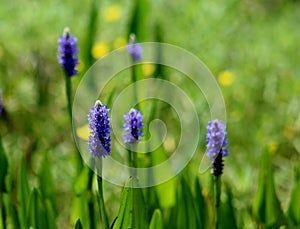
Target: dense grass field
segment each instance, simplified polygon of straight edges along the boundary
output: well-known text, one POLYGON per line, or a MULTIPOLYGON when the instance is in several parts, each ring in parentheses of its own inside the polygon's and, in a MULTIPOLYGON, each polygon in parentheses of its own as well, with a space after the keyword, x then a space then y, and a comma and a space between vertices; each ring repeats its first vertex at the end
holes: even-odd
MULTIPOLYGON (((0 6, 0 86, 2 93, 2 111, 0 117, 0 228, 75 228, 110 228, 154 228, 216 228, 216 220, 220 228, 300 228, 300 78, 300 2, 296 0, 259 1, 255 0, 201 1, 162 1, 158 0, 112 1, 59 1, 55 0, 35 1, 18 0, 14 1, 2 0, 0 6), (212 74, 225 101, 226 127, 229 156, 224 158, 224 169, 221 182, 220 207, 216 207, 216 182, 209 169, 204 173, 199 173, 199 166, 206 150, 206 125, 213 117, 205 96, 185 74, 166 66, 142 62, 117 74, 104 91, 103 96, 89 98, 89 93, 84 98, 88 104, 88 109, 80 110, 88 123, 89 108, 99 99, 112 110, 119 93, 134 82, 152 78, 166 80, 181 88, 191 99, 197 110, 199 130, 199 135, 192 138, 198 142, 194 156, 178 174, 170 170, 163 172, 173 174, 172 179, 163 184, 135 189, 126 184, 113 184, 107 179, 100 180, 81 158, 82 148, 77 149, 76 140, 86 144, 89 132, 86 125, 71 125, 67 99, 66 80, 70 83, 70 103, 75 98, 77 89, 93 65, 99 59, 108 57, 112 51, 121 48, 126 54, 126 46, 132 33, 145 49, 143 54, 148 55, 143 42, 155 42, 168 43, 191 53, 205 64, 212 74), (58 61, 58 41, 66 26, 78 40, 78 75, 67 78, 58 61)), ((155 118, 165 123, 167 134, 157 149, 138 157, 139 167, 159 164, 171 157, 182 136, 181 116, 166 102, 153 99, 136 105, 144 116, 144 135, 142 142, 155 133, 148 124, 155 118)), ((127 159, 127 150, 117 140, 122 130, 123 112, 117 129, 112 131, 111 158, 123 164, 130 165, 131 161, 127 159)), ((142 95, 147 88, 138 88, 138 94, 142 95)), ((99 159, 104 165, 107 157, 99 159)), ((94 85, 103 83, 100 78, 94 85)), ((117 67, 123 59, 117 59, 117 67)), ((109 173, 121 173, 113 170, 109 173)))

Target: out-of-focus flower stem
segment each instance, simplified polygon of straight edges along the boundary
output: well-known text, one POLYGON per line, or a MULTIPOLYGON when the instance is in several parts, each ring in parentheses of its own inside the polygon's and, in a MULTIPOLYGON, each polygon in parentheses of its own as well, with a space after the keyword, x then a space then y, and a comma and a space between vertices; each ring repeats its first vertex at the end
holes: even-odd
MULTIPOLYGON (((68 111, 69 116, 70 120, 71 130, 72 128, 72 107, 71 96, 72 92, 71 77, 65 75, 66 83, 65 82, 66 95, 68 111)), ((79 152, 75 145, 76 151, 76 170, 78 175, 80 173, 83 166, 83 165, 80 153, 79 152)), ((75 137, 76 136, 74 140, 76 140, 77 136, 76 131, 74 133, 75 137)))
POLYGON ((71 125, 72 127, 72 111, 71 96, 71 77, 70 77, 66 75, 65 77, 66 79, 65 87, 66 91, 66 95, 67 101, 68 111, 71 125))
POLYGON ((102 224, 102 228, 107 229, 109 229, 109 224, 107 214, 105 208, 103 193, 103 187, 102 170, 102 157, 99 158, 99 163, 97 167, 98 174, 97 178, 98 190, 99 195, 97 195, 98 202, 100 214, 101 224, 102 224))
MULTIPOLYGON (((133 86, 133 94, 134 102, 138 102, 138 91, 137 87, 135 82, 137 81, 137 65, 133 65, 131 68, 132 72, 131 74, 133 86)), ((136 109, 140 110, 139 109, 139 105, 138 103, 135 105, 136 109)))
POLYGON ((215 201, 215 229, 218 229, 219 227, 219 220, 220 208, 220 204, 221 188, 221 176, 215 176, 214 179, 214 185, 215 201))

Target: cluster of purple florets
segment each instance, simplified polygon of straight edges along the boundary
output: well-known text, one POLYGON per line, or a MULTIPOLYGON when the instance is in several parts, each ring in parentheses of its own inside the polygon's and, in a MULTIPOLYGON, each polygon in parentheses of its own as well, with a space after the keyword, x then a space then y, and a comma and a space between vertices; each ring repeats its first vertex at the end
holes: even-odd
POLYGON ((228 156, 228 143, 226 135, 226 127, 225 125, 222 121, 218 120, 213 120, 209 122, 207 126, 206 143, 207 150, 206 152, 206 156, 214 158, 220 153, 224 156, 228 156))
POLYGON ((140 112, 136 109, 132 109, 124 115, 125 122, 123 128, 124 126, 124 142, 133 144, 138 142, 140 141, 140 137, 144 136, 142 131, 144 126, 143 121, 143 117, 140 112))
POLYGON ((111 140, 110 133, 110 119, 108 115, 109 109, 107 109, 106 105, 101 103, 98 99, 98 101, 96 101, 95 105, 91 107, 88 118, 89 124, 90 134, 88 142, 89 150, 91 154, 95 157, 96 157, 103 156, 101 157, 109 156, 111 152, 110 151, 111 140))
MULTIPOLYGON (((110 119, 108 115, 109 110, 105 104, 103 104, 98 100, 95 105, 91 107, 88 117, 89 124, 90 134, 88 142, 89 150, 90 154, 95 157, 103 157, 111 155, 110 148, 111 143, 110 130, 111 130, 110 123, 110 119)), ((139 111, 135 109, 132 109, 124 115, 125 122, 124 125, 124 142, 132 144, 138 143, 143 135, 142 131, 144 126, 143 121, 143 117, 139 111)))
POLYGON ((134 34, 131 34, 129 42, 127 46, 127 50, 131 57, 134 63, 138 62, 142 60, 143 49, 141 45, 142 44, 136 43, 136 39, 134 34))
POLYGON ((212 175, 216 176, 220 176, 223 172, 223 166, 224 166, 222 157, 229 155, 227 136, 225 124, 221 121, 216 119, 209 122, 207 126, 206 143, 207 150, 206 151, 206 155, 213 160, 212 169, 211 171, 212 175))
POLYGON ((78 74, 78 70, 77 72, 76 67, 78 64, 78 54, 77 39, 76 37, 71 35, 69 30, 67 27, 64 31, 64 33, 58 40, 59 47, 58 48, 58 61, 61 66, 64 70, 66 75, 70 77, 78 74))

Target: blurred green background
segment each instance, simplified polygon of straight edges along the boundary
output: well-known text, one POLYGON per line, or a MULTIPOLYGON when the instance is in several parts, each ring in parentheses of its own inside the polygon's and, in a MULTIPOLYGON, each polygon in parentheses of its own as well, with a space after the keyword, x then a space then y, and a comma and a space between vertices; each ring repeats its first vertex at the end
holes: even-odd
MULTIPOLYGON (((294 181, 294 166, 299 163, 300 141, 300 105, 300 29, 300 1, 268 0, 235 0, 221 1, 185 0, 171 1, 153 0, 145 1, 144 32, 138 37, 138 41, 157 41, 156 31, 159 26, 162 41, 184 48, 196 55, 205 63, 216 77, 224 96, 227 110, 227 128, 230 151, 230 157, 226 158, 224 180, 230 184, 235 196, 233 202, 240 225, 245 225, 251 221, 251 206, 256 189, 258 166, 263 145, 267 145, 272 156, 276 190, 284 210, 286 211, 294 181)), ((36 1, 18 0, 14 1, 2 0, 0 6, 0 86, 3 92, 3 101, 5 110, 0 121, 0 132, 9 160, 12 180, 16 180, 21 156, 25 155, 30 186, 37 186, 37 174, 39 170, 43 153, 47 150, 54 178, 59 228, 68 228, 70 224, 72 195, 75 170, 74 165, 74 149, 71 130, 67 114, 64 86, 64 77, 57 60, 57 40, 66 25, 79 40, 80 75, 72 78, 74 91, 89 64, 85 59, 87 32, 89 25, 92 1, 62 1, 54 0, 36 1)), ((128 38, 128 28, 131 23, 134 1, 99 1, 99 7, 93 9, 100 12, 96 22, 97 29, 92 40, 91 54, 94 60, 117 48, 126 45, 128 38)), ((120 195, 121 188, 106 184, 108 190, 118 189, 107 196, 108 200, 120 195)), ((107 208, 109 212, 116 214, 118 206, 112 205, 107 208)), ((204 150, 204 134, 201 139, 202 143, 201 150, 204 150)), ((195 158, 193 162, 198 165, 200 158, 195 158)), ((244 228, 254 228, 251 224, 244 228)))

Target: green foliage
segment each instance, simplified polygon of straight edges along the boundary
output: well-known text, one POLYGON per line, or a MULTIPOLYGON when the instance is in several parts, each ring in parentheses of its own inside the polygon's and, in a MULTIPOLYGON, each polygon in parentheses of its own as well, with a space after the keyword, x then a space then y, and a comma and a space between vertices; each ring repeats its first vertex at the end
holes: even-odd
POLYGON ((148 0, 135 0, 134 2, 134 6, 131 16, 132 14, 132 16, 129 29, 129 33, 127 37, 129 37, 130 34, 135 34, 139 42, 144 42, 146 38, 147 26, 148 26, 147 21, 147 16, 149 7, 148 0))
POLYGON ((30 195, 29 199, 28 208, 26 214, 26 224, 28 228, 32 227, 33 228, 45 228, 45 229, 49 228, 50 224, 48 224, 47 220, 47 216, 45 206, 44 206, 40 195, 36 189, 33 189, 33 190, 30 195))
POLYGON ((43 160, 42 162, 40 171, 39 176, 39 187, 43 199, 46 200, 50 201, 52 207, 51 207, 54 211, 55 207, 55 187, 51 171, 51 163, 49 160, 47 151, 46 153, 45 151, 43 160))
POLYGON ((3 147, 2 142, 1 135, 0 138, 0 193, 6 191, 5 179, 8 172, 8 161, 3 147))
POLYGON ((80 174, 77 176, 74 187, 75 193, 78 196, 83 194, 88 188, 88 187, 90 180, 90 168, 88 166, 84 166, 80 174))
POLYGON ((295 182, 294 187, 292 191, 289 207, 288 211, 288 215, 292 221, 294 225, 299 226, 300 224, 300 200, 299 196, 300 190, 300 164, 299 164, 296 169, 295 172, 295 182))
POLYGON ((27 222, 26 218, 28 210, 29 202, 30 191, 28 182, 26 169, 25 160, 23 157, 21 160, 19 171, 18 180, 18 198, 19 206, 18 213, 19 219, 21 226, 21 228, 27 228, 27 222))
POLYGON ((225 228, 237 229, 238 227, 236 222, 235 213, 234 207, 232 201, 233 196, 229 186, 227 185, 222 187, 224 187, 224 189, 223 190, 226 195, 226 201, 221 203, 220 225, 221 227, 219 228, 222 228, 227 229, 225 228))
POLYGON ((160 210, 159 209, 155 209, 155 210, 152 217, 150 224, 150 227, 148 228, 153 229, 163 229, 163 218, 160 210))
MULTIPOLYGON (((68 114, 71 110, 72 97, 70 92, 68 108, 65 99, 62 73, 57 60, 57 40, 65 26, 69 26, 72 33, 78 37, 79 49, 79 76, 68 79, 67 88, 73 94, 83 75, 96 60, 92 50, 98 42, 111 50, 119 46, 117 40, 128 40, 129 33, 135 33, 138 41, 162 41, 187 49, 204 61, 211 70, 220 86, 226 103, 230 157, 226 158, 222 181, 219 218, 221 228, 251 228, 256 223, 259 228, 298 228, 300 224, 300 166, 296 167, 295 179, 292 179, 292 170, 299 162, 300 143, 299 134, 300 91, 299 38, 300 1, 238 1, 234 0, 209 2, 194 0, 162 1, 156 0, 112 1, 89 0, 83 3, 79 1, 47 1, 3 0, 0 4, 0 14, 3 19, 0 24, 0 86, 3 92, 3 109, 0 115, 0 229, 13 228, 107 228, 114 222, 113 228, 212 228, 215 216, 212 184, 210 173, 198 174, 197 170, 205 147, 203 124, 210 118, 205 102, 198 98, 198 93, 186 79, 178 79, 178 86, 190 93, 198 109, 201 131, 199 146, 189 165, 189 174, 186 170, 167 182, 144 190, 131 188, 130 182, 134 182, 131 177, 119 198, 120 188, 105 182, 102 190, 93 183, 95 176, 87 166, 77 170, 76 156, 80 156, 74 148, 68 114), (119 20, 107 21, 107 15, 118 14, 119 8, 119 20), (232 76, 232 81, 223 82, 224 72, 232 76), (257 169, 260 162, 257 186, 253 182, 257 169), (261 154, 260 147, 268 144, 261 154)), ((139 156, 139 166, 159 165, 173 155, 167 148, 173 142, 177 146, 181 128, 170 114, 170 109, 153 102, 150 107, 147 103, 140 105, 147 119, 145 139, 153 137, 147 128, 153 118, 162 118, 167 125, 168 133, 166 141, 150 154, 139 156)), ((154 66, 154 73, 146 74, 143 64, 136 66, 138 80, 150 77, 170 79, 176 75, 172 70, 160 65, 154 66)), ((173 168, 167 165, 165 171, 153 172, 152 177, 157 180, 162 176, 174 176, 173 168)), ((118 94, 115 88, 106 92, 107 103, 110 108, 118 94)), ((164 57, 163 49, 158 51, 157 60, 164 57)), ((146 93, 143 87, 138 93, 146 93)))
MULTIPOLYGON (((173 207, 174 214, 171 218, 170 220, 175 222, 174 228, 201 228, 203 224, 200 223, 200 215, 196 214, 200 212, 195 209, 202 206, 199 206, 196 205, 194 197, 190 188, 190 186, 184 178, 182 178, 179 185, 180 189, 177 190, 176 199, 176 204, 174 208, 173 207)), ((197 193, 197 195, 201 195, 201 193, 197 193)))
POLYGON ((198 177, 196 177, 195 182, 195 204, 196 206, 195 211, 196 209, 196 214, 199 218, 199 228, 204 228, 208 227, 208 223, 207 221, 208 217, 207 208, 205 201, 202 194, 202 190, 198 177))
POLYGON ((83 229, 80 219, 79 218, 76 222, 75 227, 75 229, 83 229))
POLYGON ((268 149, 266 146, 263 150, 261 159, 260 168, 258 179, 258 186, 253 205, 253 211, 254 215, 258 220, 260 222, 264 224, 268 227, 274 226, 278 227, 285 224, 285 218, 275 191, 272 164, 271 158, 270 158, 268 149))
POLYGON ((116 220, 112 228, 147 228, 148 226, 147 218, 146 213, 145 203, 143 195, 142 189, 138 188, 132 188, 133 184, 133 182, 137 182, 134 178, 130 178, 127 182, 126 187, 124 187, 120 204, 119 212, 116 220))

